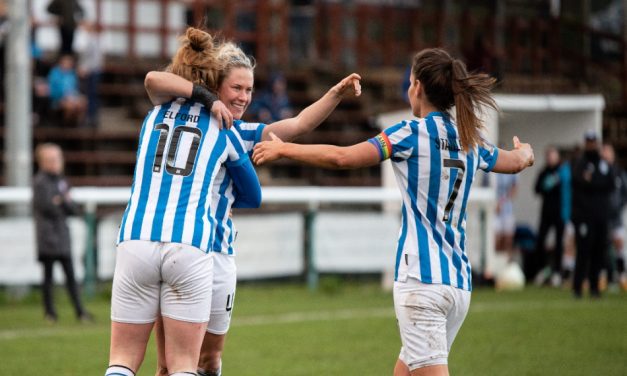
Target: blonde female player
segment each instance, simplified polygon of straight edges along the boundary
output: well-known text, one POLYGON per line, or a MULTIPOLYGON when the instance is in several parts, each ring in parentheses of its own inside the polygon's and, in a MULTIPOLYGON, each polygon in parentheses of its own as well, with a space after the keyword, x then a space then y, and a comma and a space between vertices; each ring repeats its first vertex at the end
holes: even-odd
POLYGON ((402 222, 395 262, 394 304, 400 331, 402 346, 393 375, 448 375, 447 358, 454 339, 468 311, 471 287, 471 270, 465 248, 465 227, 467 199, 477 169, 506 173, 516 173, 533 164, 534 158, 530 145, 521 143, 515 136, 513 151, 501 150, 487 143, 481 135, 481 122, 474 110, 482 105, 496 107, 489 93, 495 80, 483 74, 468 74, 463 62, 453 58, 443 49, 427 49, 416 54, 413 59, 408 95, 413 115, 420 118, 401 122, 388 128, 372 139, 352 146, 342 147, 327 145, 300 145, 285 143, 276 137, 255 147, 253 161, 259 165, 283 157, 326 168, 355 168, 375 165, 387 159, 391 159, 402 197, 402 222), (448 112, 454 105, 456 109, 456 122, 448 112))
POLYGON ((213 41, 209 34, 196 30, 188 30, 168 70, 193 81, 194 93, 191 100, 179 98, 157 106, 147 115, 142 126, 131 196, 122 220, 120 229, 112 291, 110 356, 106 376, 133 376, 141 365, 150 333, 157 318, 162 319, 165 338, 163 355, 170 367, 170 375, 195 374, 201 346, 209 316, 213 278, 212 271, 213 266, 212 249, 216 231, 215 207, 210 194, 221 166, 225 165, 238 193, 236 204, 249 207, 259 207, 261 196, 259 182, 238 134, 228 130, 220 130, 216 120, 207 110, 212 105, 207 87, 214 87, 218 69, 208 69, 215 66, 213 41))
MULTIPOLYGON (((254 61, 232 42, 216 42, 215 62, 222 67, 215 87, 211 89, 216 91, 219 99, 228 109, 229 114, 222 113, 222 118, 228 123, 231 118, 235 120, 231 129, 240 135, 244 142, 245 149, 251 153, 255 144, 262 140, 269 140, 271 131, 284 139, 291 139, 314 130, 335 108, 344 96, 352 92, 357 97, 361 92, 359 75, 351 74, 334 86, 321 98, 294 117, 282 120, 271 124, 247 123, 240 120, 251 101, 254 82, 254 61)), ((236 287, 236 270, 233 245, 235 233, 230 215, 234 200, 231 178, 224 169, 218 173, 212 194, 216 209, 215 215, 217 222, 216 238, 213 244, 214 258, 214 267, 213 294, 210 319, 200 355, 198 371, 199 375, 221 375, 221 357, 231 317, 236 287)), ((193 95, 194 88, 191 82, 171 73, 154 71, 146 75, 145 86, 154 105, 170 100, 174 97, 189 97, 193 95)), ((167 375, 171 370, 160 350, 157 375, 167 375)), ((161 349, 162 334, 158 333, 157 338, 161 349)))

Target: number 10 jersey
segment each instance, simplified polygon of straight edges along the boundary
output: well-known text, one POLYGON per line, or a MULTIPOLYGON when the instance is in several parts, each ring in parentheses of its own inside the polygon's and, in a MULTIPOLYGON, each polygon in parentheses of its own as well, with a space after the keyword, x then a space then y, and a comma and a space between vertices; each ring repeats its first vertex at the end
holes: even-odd
POLYGON ((424 118, 401 122, 385 130, 369 141, 378 149, 381 160, 390 158, 402 198, 402 221, 398 242, 395 263, 395 281, 406 281, 407 277, 412 277, 424 283, 448 285, 466 290, 471 290, 471 267, 465 249, 465 232, 466 208, 473 179, 478 168, 489 172, 497 161, 498 149, 488 144, 476 146, 468 151, 461 149, 458 129, 448 114, 434 111, 424 118))
POLYGON ((142 240, 188 244, 207 252, 214 240, 216 221, 213 215, 211 193, 215 178, 222 164, 229 161, 237 161, 241 158, 248 158, 238 134, 228 130, 220 130, 215 119, 200 103, 182 99, 154 107, 145 119, 141 131, 131 195, 121 223, 118 242, 129 240, 142 240))

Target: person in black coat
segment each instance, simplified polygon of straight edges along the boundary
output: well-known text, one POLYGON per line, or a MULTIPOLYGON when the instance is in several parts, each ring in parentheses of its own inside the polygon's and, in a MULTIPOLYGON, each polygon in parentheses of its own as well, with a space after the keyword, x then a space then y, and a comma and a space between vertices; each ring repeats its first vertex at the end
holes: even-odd
POLYGON ((46 321, 57 322, 57 315, 53 300, 53 264, 58 261, 62 265, 66 279, 66 286, 75 310, 77 318, 82 321, 91 320, 91 316, 86 312, 81 303, 72 262, 70 233, 66 218, 70 215, 78 214, 79 210, 77 206, 69 197, 69 186, 63 175, 63 156, 59 146, 51 143, 46 143, 38 146, 35 153, 39 169, 33 180, 33 211, 36 232, 38 259, 42 264, 44 270, 43 291, 45 315, 46 321))
POLYGON ((47 7, 47 11, 51 14, 57 17, 59 32, 61 43, 60 50, 60 54, 73 54, 73 46, 75 31, 79 23, 84 18, 84 11, 78 0, 52 0, 47 7))
POLYGON ((597 135, 593 132, 586 132, 584 150, 582 155, 572 163, 572 220, 575 229, 576 245, 576 255, 573 288, 575 297, 581 298, 583 282, 587 275, 589 283, 591 296, 600 297, 599 284, 599 274, 604 262, 608 239, 608 212, 610 208, 610 194, 613 190, 615 180, 614 171, 605 160, 601 158, 597 135))
POLYGON ((559 152, 554 146, 549 146, 545 152, 546 165, 540 173, 537 178, 535 186, 535 193, 542 197, 542 201, 540 223, 538 231, 538 236, 536 244, 536 255, 544 262, 546 253, 545 242, 549 232, 553 227, 555 230, 555 240, 551 263, 551 282, 554 287, 561 285, 563 246, 563 240, 565 224, 567 220, 565 212, 563 196, 564 184, 571 184, 564 175, 559 152))

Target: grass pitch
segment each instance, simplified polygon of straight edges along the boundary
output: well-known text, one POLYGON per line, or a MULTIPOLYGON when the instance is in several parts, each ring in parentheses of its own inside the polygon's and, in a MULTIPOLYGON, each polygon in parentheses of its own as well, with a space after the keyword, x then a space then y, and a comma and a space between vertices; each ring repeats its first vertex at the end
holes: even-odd
MULTIPOLYGON (((301 285, 272 283, 239 285, 232 325, 224 355, 223 375, 391 375, 400 346, 390 293, 382 292, 376 283, 343 283, 335 281, 314 294, 301 285)), ((606 294, 601 300, 574 300, 569 291, 529 288, 521 292, 495 292, 490 289, 476 289, 473 294, 470 312, 454 344, 449 361, 451 375, 627 375, 627 293, 606 294)), ((3 296, 0 303, 0 375, 103 375, 107 363, 109 342, 109 302, 105 294, 87 301, 86 305, 96 318, 96 324, 80 324, 75 321, 63 290, 57 290, 60 323, 52 325, 43 322, 39 293, 17 303, 3 296)), ((138 376, 154 375, 155 350, 152 340, 138 376)))

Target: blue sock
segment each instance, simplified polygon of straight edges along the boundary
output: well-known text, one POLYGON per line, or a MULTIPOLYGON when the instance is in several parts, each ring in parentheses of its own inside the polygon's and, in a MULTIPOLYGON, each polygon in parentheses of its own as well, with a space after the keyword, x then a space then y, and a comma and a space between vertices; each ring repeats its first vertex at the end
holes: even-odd
POLYGON ((127 367, 118 365, 110 365, 107 369, 105 373, 105 376, 135 376, 135 373, 127 367))

